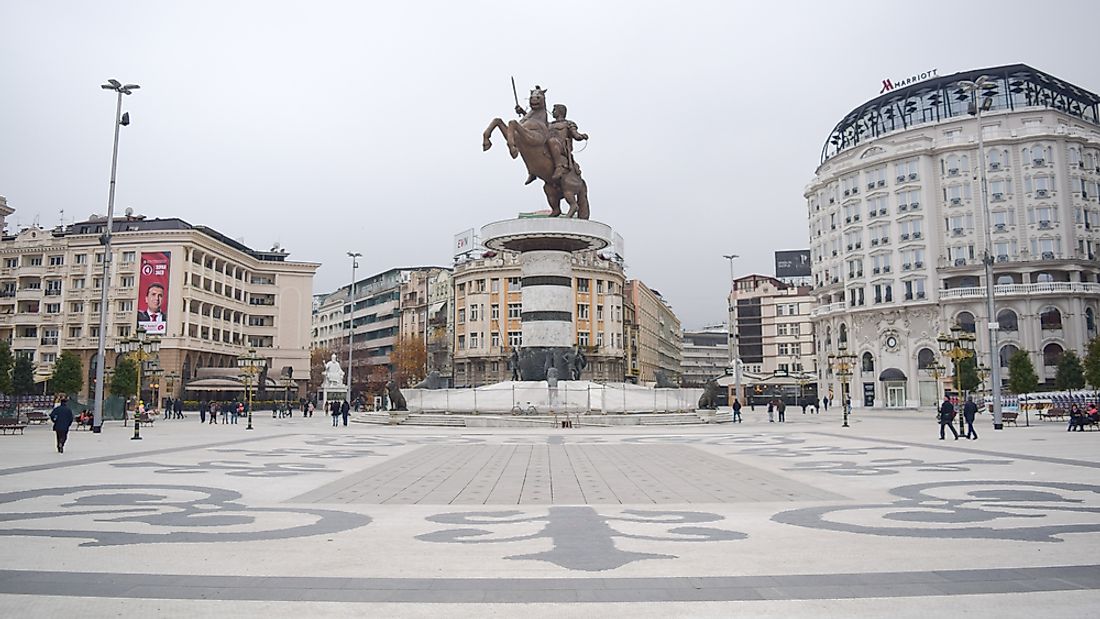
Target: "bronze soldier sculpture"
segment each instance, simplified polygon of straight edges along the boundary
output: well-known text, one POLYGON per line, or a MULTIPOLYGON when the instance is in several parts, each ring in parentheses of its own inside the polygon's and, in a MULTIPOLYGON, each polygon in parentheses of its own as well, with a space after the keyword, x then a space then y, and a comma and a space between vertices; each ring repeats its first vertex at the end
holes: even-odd
POLYGON ((516 101, 516 111, 522 118, 505 123, 501 118, 494 118, 483 134, 483 151, 492 147, 490 137, 494 129, 499 129, 506 139, 510 155, 514 158, 521 156, 528 171, 527 183, 540 178, 544 183, 544 191, 551 209, 550 217, 561 216, 560 201, 565 199, 570 208, 566 216, 589 220, 589 207, 586 184, 572 155, 573 140, 588 140, 587 134, 579 132, 576 124, 566 119, 566 106, 554 105, 554 122, 548 122, 545 96, 547 91, 536 85, 530 94, 529 101, 531 109, 527 111, 516 101))

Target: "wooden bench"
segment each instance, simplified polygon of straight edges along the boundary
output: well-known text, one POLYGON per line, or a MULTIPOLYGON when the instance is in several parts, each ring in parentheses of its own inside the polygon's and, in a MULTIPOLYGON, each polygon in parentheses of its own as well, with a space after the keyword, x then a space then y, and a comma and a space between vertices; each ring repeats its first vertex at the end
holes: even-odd
POLYGON ((21 434, 23 434, 27 424, 23 423, 18 419, 8 417, 4 418, 0 418, 0 434, 8 434, 9 432, 14 435, 17 430, 21 434))
POLYGON ((1017 412, 1006 411, 1002 411, 1002 424, 1011 424, 1018 427, 1017 420, 1019 413, 1017 412))
POLYGON ((1041 411, 1037 414, 1040 420, 1049 421, 1056 420, 1063 421, 1068 419, 1068 414, 1066 410, 1058 408, 1052 408, 1045 411, 1041 411))
POLYGON ((44 424, 49 420, 49 416, 46 413, 38 411, 31 411, 26 414, 28 424, 44 424))
POLYGON ((1086 416, 1082 426, 1084 430, 1091 430, 1093 429, 1100 430, 1100 420, 1086 416))

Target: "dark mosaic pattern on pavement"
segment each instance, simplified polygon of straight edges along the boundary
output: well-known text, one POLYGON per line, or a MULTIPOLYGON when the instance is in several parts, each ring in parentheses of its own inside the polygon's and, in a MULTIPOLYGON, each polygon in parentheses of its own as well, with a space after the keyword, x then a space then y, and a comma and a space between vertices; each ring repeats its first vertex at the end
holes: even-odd
POLYGON ((481 528, 448 529, 417 536, 420 540, 432 542, 470 544, 523 542, 543 538, 550 539, 554 547, 549 551, 504 557, 511 560, 531 560, 548 562, 570 570, 599 571, 617 568, 632 562, 648 559, 676 559, 676 555, 629 552, 619 549, 615 544, 615 538, 668 542, 705 542, 739 540, 747 537, 744 533, 708 527, 671 525, 691 525, 722 520, 722 516, 705 512, 625 510, 622 515, 602 515, 590 507, 550 507, 545 516, 529 516, 517 511, 447 513, 428 517, 429 521, 444 524, 490 526, 493 530, 481 528), (655 525, 666 530, 666 535, 644 535, 619 532, 610 525, 616 522, 655 525), (530 523, 545 523, 541 530, 533 534, 496 537, 488 537, 499 531, 530 523))
POLYGON ((320 509, 251 507, 239 502, 241 495, 233 491, 207 487, 145 484, 103 484, 18 491, 0 494, 0 536, 25 536, 88 539, 82 546, 105 546, 162 543, 212 543, 285 539, 336 533, 367 525, 372 518, 354 513, 320 509), (287 516, 291 516, 297 524, 286 526, 287 516), (93 522, 100 530, 82 528, 93 522))
POLYGON ((938 538, 974 538, 1047 542, 1062 542, 1066 533, 1100 533, 1100 486, 1079 483, 986 480, 918 484, 894 488, 890 493, 901 498, 891 503, 854 505, 850 504, 812 507, 781 512, 772 517, 774 522, 816 529, 882 536, 938 538), (877 518, 878 524, 861 524, 877 518))

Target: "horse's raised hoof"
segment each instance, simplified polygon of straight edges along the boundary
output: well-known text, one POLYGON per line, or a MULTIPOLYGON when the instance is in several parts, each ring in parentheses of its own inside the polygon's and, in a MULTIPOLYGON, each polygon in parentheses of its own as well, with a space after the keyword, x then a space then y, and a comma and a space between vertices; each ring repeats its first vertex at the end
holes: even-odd
POLYGON ((509 145, 509 152, 511 156, 511 158, 515 159, 519 156, 519 152, 517 147, 513 145, 509 145))
POLYGON ((483 151, 487 151, 491 148, 492 144, 490 140, 486 138, 486 139, 483 140, 483 151))

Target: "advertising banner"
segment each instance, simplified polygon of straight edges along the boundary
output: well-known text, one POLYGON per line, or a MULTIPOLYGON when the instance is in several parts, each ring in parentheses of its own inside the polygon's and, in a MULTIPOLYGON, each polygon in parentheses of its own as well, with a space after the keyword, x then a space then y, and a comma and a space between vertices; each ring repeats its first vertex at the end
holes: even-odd
POLYGON ((475 249, 474 229, 471 228, 455 235, 454 240, 453 255, 456 257, 469 253, 475 249))
POLYGON ((138 288, 137 319, 138 329, 153 335, 165 335, 167 331, 167 310, 170 267, 170 252, 141 252, 140 275, 138 288))
POLYGON ((797 277, 808 277, 811 275, 810 254, 810 250, 795 250, 779 251, 775 252, 775 276, 778 278, 797 277))

